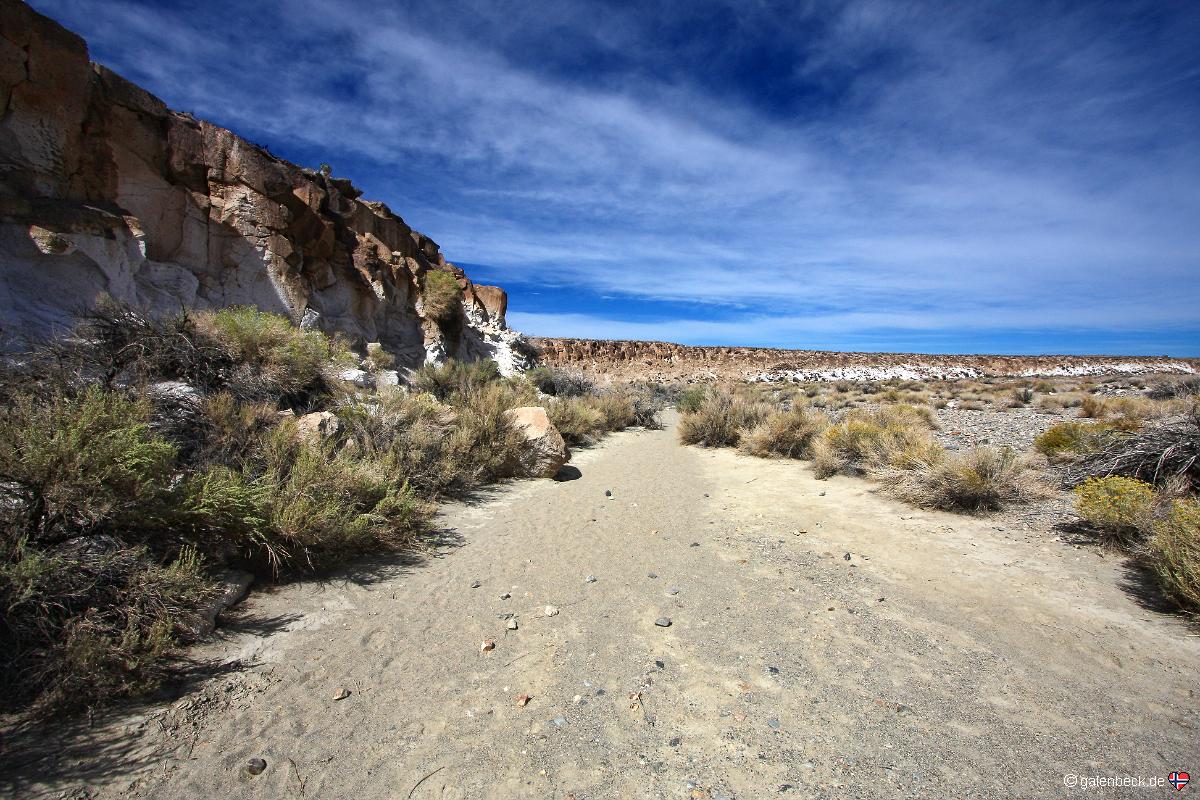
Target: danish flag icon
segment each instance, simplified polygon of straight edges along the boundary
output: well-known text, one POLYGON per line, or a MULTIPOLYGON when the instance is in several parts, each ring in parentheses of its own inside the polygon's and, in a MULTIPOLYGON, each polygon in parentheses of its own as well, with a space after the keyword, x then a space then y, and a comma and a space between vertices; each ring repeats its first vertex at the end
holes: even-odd
POLYGON ((1168 777, 1168 782, 1177 790, 1182 790, 1190 781, 1190 774, 1187 772, 1171 772, 1168 777))

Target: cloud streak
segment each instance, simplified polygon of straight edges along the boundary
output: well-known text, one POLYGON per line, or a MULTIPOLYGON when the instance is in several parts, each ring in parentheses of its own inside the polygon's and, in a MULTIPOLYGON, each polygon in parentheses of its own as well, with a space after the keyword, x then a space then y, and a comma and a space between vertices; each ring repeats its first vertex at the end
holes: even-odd
POLYGON ((509 4, 374 4, 301 0, 168 6, 130 0, 34 0, 34 5, 87 37, 97 57, 178 106, 227 125, 297 161, 328 161, 439 241, 456 261, 487 265, 489 275, 514 288, 513 319, 534 332, 601 336, 643 330, 746 343, 858 342, 866 331, 887 328, 896 341, 989 331, 1038 327, 1051 350, 1057 335, 1086 327, 1116 344, 1125 330, 1158 331, 1180 352, 1200 352, 1200 141, 1200 8, 1189 4, 940 4, 872 2, 751 5, 697 2, 684 14, 671 4, 641 4, 635 9, 572 2, 514 8, 509 4), (589 298, 625 297, 631 314, 588 313, 589 298), (579 295, 573 303, 543 306, 536 291, 569 286, 579 295), (660 328, 634 318, 658 315, 660 328))

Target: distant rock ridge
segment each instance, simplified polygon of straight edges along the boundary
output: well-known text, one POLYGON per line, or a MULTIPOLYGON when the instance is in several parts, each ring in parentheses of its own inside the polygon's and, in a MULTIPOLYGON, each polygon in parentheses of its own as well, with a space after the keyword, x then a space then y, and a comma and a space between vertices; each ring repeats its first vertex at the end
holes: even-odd
POLYGON ((444 360, 494 358, 505 374, 525 366, 519 335, 505 327, 506 293, 497 287, 476 285, 444 258, 437 243, 412 229, 383 203, 366 201, 350 182, 285 162, 225 129, 168 108, 162 101, 103 66, 90 62, 85 41, 18 0, 0 0, 0 328, 6 336, 43 336, 66 328, 72 316, 103 292, 125 302, 160 311, 247 305, 287 315, 296 323, 345 334, 358 345, 377 341, 406 368, 444 360), (453 273, 463 293, 461 314, 440 323, 423 314, 420 287, 431 269, 453 273))
POLYGON ((540 352, 539 360, 546 365, 576 368, 622 380, 698 381, 707 382, 722 380, 779 381, 887 380, 893 378, 911 380, 965 379, 989 376, 1016 377, 1119 374, 1161 372, 1192 374, 1200 370, 1200 359, 1176 359, 1164 357, 1043 355, 1031 356, 981 355, 936 355, 893 353, 868 353, 719 346, 690 346, 663 342, 571 339, 565 338, 532 338, 532 342, 540 352))

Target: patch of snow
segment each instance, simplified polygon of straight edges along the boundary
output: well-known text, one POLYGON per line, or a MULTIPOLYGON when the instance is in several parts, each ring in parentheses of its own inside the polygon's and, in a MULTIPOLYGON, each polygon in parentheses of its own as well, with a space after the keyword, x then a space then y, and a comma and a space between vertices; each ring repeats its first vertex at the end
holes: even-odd
POLYGON ((1020 377, 1055 376, 1069 377, 1082 376, 1092 376, 1110 374, 1129 374, 1153 372, 1195 374, 1196 370, 1189 365, 1172 361, 1161 361, 1157 362, 1109 362, 1074 364, 1066 364, 1049 368, 1032 368, 1020 372, 1020 377))
POLYGON ((857 381, 879 381, 895 379, 910 380, 950 380, 982 377, 983 371, 970 367, 945 367, 920 364, 902 364, 889 366, 870 366, 836 367, 812 370, 768 370, 749 377, 751 382, 824 382, 844 380, 857 381))

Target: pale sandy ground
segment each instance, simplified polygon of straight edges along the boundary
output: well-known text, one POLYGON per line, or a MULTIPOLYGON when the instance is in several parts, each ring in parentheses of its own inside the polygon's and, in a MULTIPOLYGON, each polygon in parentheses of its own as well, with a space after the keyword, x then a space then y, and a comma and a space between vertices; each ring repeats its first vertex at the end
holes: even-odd
POLYGON ((1164 777, 1174 769, 1200 773, 1200 640, 1179 619, 1138 603, 1122 558, 1041 533, 1009 531, 1003 521, 921 512, 874 494, 870 484, 851 478, 815 481, 806 465, 680 447, 670 431, 624 433, 576 457, 577 481, 517 483, 473 505, 448 507, 441 522, 460 542, 419 565, 385 564, 324 582, 296 584, 251 597, 243 620, 202 654, 251 665, 207 680, 181 700, 98 722, 90 732, 62 726, 35 741, 9 739, 0 786, 4 797, 367 798, 1014 797, 1164 797, 1170 788, 1067 790, 1063 775, 1164 777), (257 756, 268 762, 264 773, 251 777, 243 766, 257 756), (515 614, 520 629, 506 631, 505 613, 515 614))

